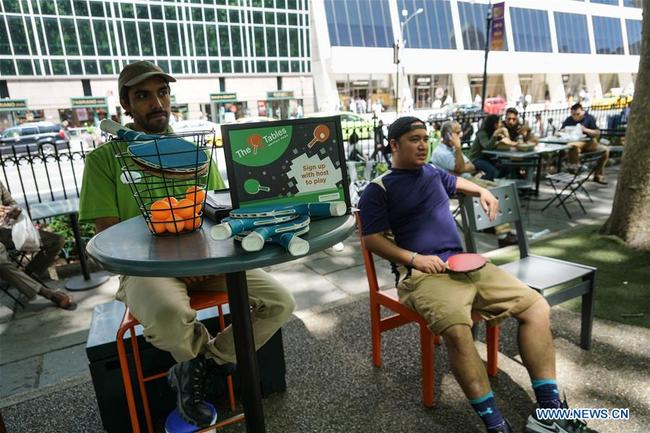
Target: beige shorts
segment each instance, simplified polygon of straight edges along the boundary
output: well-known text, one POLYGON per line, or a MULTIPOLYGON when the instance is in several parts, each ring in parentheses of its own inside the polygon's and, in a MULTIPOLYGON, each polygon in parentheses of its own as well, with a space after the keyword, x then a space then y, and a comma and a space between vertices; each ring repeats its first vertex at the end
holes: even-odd
POLYGON ((493 325, 510 316, 517 315, 542 298, 540 294, 511 275, 489 262, 480 270, 468 273, 450 273, 428 274, 413 269, 410 277, 404 279, 397 287, 400 301, 420 314, 434 333, 439 334, 452 325, 463 325, 472 326, 472 312, 477 313, 487 321, 489 325, 493 325))

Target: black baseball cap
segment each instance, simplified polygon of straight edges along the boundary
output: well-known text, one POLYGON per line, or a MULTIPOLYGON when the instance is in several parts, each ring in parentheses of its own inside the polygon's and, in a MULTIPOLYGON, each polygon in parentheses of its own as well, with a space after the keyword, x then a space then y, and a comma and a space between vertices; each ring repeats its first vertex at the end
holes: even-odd
POLYGON ((412 130, 417 129, 426 129, 425 123, 420 119, 416 117, 412 116, 405 116, 397 119, 389 126, 387 140, 388 138, 389 143, 391 139, 398 139, 404 134, 412 130), (412 125, 417 122, 422 125, 412 125))

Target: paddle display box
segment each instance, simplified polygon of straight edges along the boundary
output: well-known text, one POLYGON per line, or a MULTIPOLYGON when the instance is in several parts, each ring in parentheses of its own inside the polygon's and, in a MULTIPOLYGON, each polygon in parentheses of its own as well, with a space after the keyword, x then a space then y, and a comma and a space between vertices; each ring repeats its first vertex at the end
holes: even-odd
MULTIPOLYGON (((94 307, 86 348, 92 380, 104 429, 109 433, 123 433, 131 430, 130 421, 116 347, 115 337, 124 313, 125 305, 117 300, 94 307)), ((286 390, 284 351, 281 330, 276 333, 257 353, 262 395, 265 397, 273 393, 286 390)), ((147 387, 154 422, 162 423, 169 412, 175 408, 175 395, 168 386, 165 378, 148 382, 147 387)), ((169 369, 175 362, 169 353, 157 349, 145 341, 141 334, 142 328, 138 326, 136 331, 141 352, 144 374, 148 375, 169 369)), ((212 377, 207 381, 208 400, 213 401, 219 409, 226 410, 226 391, 225 382, 212 377)), ((212 308, 199 311, 197 317, 208 329, 212 335, 216 335, 218 328, 217 308, 212 308)), ((228 324, 230 320, 227 304, 224 308, 224 318, 228 324)), ((235 393, 239 394, 237 372, 234 376, 235 393)), ((126 342, 127 351, 131 362, 130 343, 126 342)), ((131 376, 135 381, 135 369, 131 367, 131 376)), ((140 426, 144 425, 144 417, 141 417, 140 426)), ((140 398, 136 393, 136 400, 139 404, 140 398)), ((134 387, 137 393, 137 386, 134 381, 134 387)))
POLYGON ((343 201, 350 207, 348 180, 340 121, 340 116, 289 120, 246 124, 222 125, 221 129, 233 208, 245 208, 251 206, 343 201))

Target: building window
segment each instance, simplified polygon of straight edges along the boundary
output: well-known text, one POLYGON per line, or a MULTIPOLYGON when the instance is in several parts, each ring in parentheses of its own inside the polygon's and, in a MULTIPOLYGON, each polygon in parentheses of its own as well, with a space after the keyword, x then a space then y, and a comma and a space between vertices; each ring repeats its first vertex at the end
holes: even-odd
POLYGON ((400 11, 406 10, 408 14, 407 17, 419 9, 423 8, 423 13, 416 16, 404 27, 404 33, 402 36, 406 42, 405 46, 413 48, 436 49, 455 49, 456 47, 453 24, 451 16, 451 8, 449 0, 398 0, 397 4, 401 22, 405 19, 400 11))
POLYGON ((96 43, 99 55, 110 55, 110 48, 108 34, 106 27, 106 21, 102 20, 94 20, 92 22, 95 38, 96 43))
POLYGON ((642 4, 643 0, 624 0, 624 6, 629 7, 642 8, 643 6, 642 4))
POLYGON ((16 62, 18 66, 18 74, 21 75, 32 75, 34 74, 31 60, 17 60, 16 62))
POLYGON ((630 20, 626 20, 626 25, 628 40, 629 55, 640 55, 640 52, 642 40, 642 21, 638 20, 630 20))
POLYGON ((57 21, 55 18, 44 18, 44 27, 46 38, 48 43, 49 55, 63 55, 63 51, 57 21))
POLYGON ((13 16, 7 17, 9 29, 11 36, 15 54, 29 54, 29 48, 26 35, 25 30, 24 24, 22 18, 13 16))
POLYGON ((609 5, 613 5, 618 6, 619 4, 619 0, 589 0, 593 3, 596 3, 609 5))
POLYGON ((97 62, 94 60, 85 60, 84 63, 85 70, 86 74, 95 75, 99 74, 98 73, 97 62))
POLYGON ((325 0, 326 17, 330 38, 330 42, 332 46, 390 47, 394 41, 390 18, 388 0, 325 0))
POLYGON ((513 35, 515 46, 515 50, 521 52, 552 52, 547 11, 510 7, 510 12, 513 30, 513 35))
POLYGON ((590 53, 586 16, 578 14, 555 12, 555 24, 558 42, 558 49, 560 53, 590 53))
POLYGON ((624 54, 622 35, 621 24, 620 19, 596 16, 592 16, 594 32, 596 49, 597 54, 624 54))
POLYGON ((0 75, 6 76, 9 75, 16 75, 16 71, 15 68, 14 63, 12 60, 8 59, 0 59, 0 75))
MULTIPOLYGON (((479 4, 464 2, 458 2, 462 37, 463 39, 463 45, 465 50, 484 50, 486 38, 485 36, 488 5, 484 4, 479 4)), ((507 51, 507 41, 504 31, 504 46, 503 50, 507 51)))
POLYGON ((11 54, 11 48, 5 26, 4 20, 0 19, 0 54, 12 55, 11 54))

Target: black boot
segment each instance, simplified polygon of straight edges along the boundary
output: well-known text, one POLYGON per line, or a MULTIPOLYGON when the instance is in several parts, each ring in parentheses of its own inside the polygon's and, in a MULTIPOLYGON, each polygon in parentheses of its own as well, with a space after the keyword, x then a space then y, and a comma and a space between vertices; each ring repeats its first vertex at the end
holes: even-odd
POLYGON ((177 397, 177 407, 180 414, 185 421, 201 427, 207 427, 213 423, 213 414, 209 407, 203 402, 204 396, 204 382, 206 371, 206 363, 208 362, 201 354, 194 359, 176 364, 169 371, 167 376, 169 384, 176 393, 177 397))

